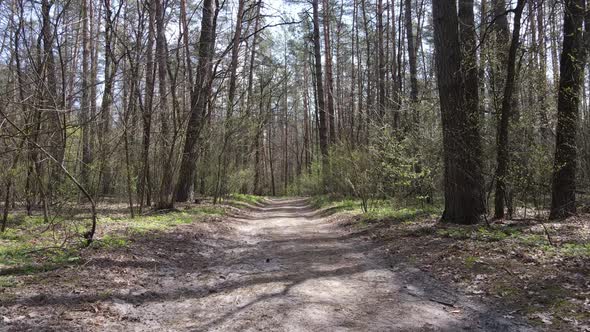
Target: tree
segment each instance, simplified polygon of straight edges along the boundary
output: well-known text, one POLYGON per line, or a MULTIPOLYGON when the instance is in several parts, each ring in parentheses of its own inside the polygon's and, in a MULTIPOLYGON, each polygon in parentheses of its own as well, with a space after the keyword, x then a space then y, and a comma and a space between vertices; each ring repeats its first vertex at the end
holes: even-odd
POLYGON ((495 194, 495 207, 494 218, 504 218, 504 209, 506 197, 506 179, 508 175, 509 157, 509 122, 512 114, 513 96, 515 85, 517 50, 519 46, 521 21, 521 17, 526 1, 524 0, 518 0, 515 10, 513 34, 506 63, 506 69, 507 71, 500 115, 500 120, 498 124, 497 147, 496 189, 495 194))
POLYGON ((151 205, 151 193, 152 185, 150 161, 150 147, 152 140, 151 134, 152 130, 153 99, 155 80, 155 64, 153 58, 153 49, 155 37, 155 6, 148 6, 148 32, 146 46, 145 93, 145 104, 142 113, 143 126, 142 147, 142 162, 143 166, 139 181, 139 201, 140 205, 139 210, 141 214, 144 203, 144 197, 147 205, 151 205))
POLYGON ((583 28, 585 13, 585 0, 566 0, 565 5, 563 25, 563 43, 560 61, 560 68, 557 113, 558 119, 556 131, 556 140, 554 166, 552 182, 552 196, 550 218, 562 218, 576 213, 576 176, 577 150, 576 135, 578 126, 580 93, 583 82, 583 76, 586 52, 583 28))
POLYGON ((214 48, 216 36, 217 12, 217 0, 204 0, 203 5, 203 15, 201 23, 201 32, 198 49, 199 60, 197 66, 196 80, 191 94, 190 111, 182 157, 180 167, 178 184, 177 184, 175 197, 178 202, 186 201, 192 196, 194 179, 196 174, 196 165, 198 157, 198 141, 203 122, 206 112, 208 99, 211 89, 212 70, 213 66, 212 62, 214 53, 214 48))
POLYGON ((151 5, 155 6, 156 26, 156 52, 159 82, 159 92, 161 121, 163 146, 161 155, 162 159, 161 167, 162 175, 159 191, 159 199, 157 204, 157 208, 162 209, 168 209, 173 208, 174 204, 173 189, 174 191, 174 172, 172 160, 173 159, 174 147, 169 132, 168 96, 167 81, 167 68, 168 70, 165 28, 165 10, 163 0, 153 0, 151 5))
POLYGON ((468 109, 469 104, 465 99, 465 73, 461 70, 462 56, 459 40, 459 24, 456 3, 447 1, 435 0, 432 6, 433 16, 435 56, 439 97, 443 130, 444 186, 445 207, 441 221, 466 224, 477 223, 484 212, 482 176, 477 117, 472 116, 473 111, 468 109))
MULTIPOLYGON (((411 0, 405 0, 405 21, 406 29, 407 47, 408 57, 410 76, 410 101, 414 107, 418 100, 418 93, 417 70, 417 55, 415 43, 414 38, 411 5, 411 0)), ((418 118, 417 111, 413 109, 413 116, 416 122, 418 118)))
POLYGON ((334 144, 336 139, 335 128, 335 123, 334 119, 335 115, 334 106, 334 96, 332 62, 332 49, 330 35, 331 10, 330 9, 329 0, 322 0, 323 2, 324 43, 325 69, 326 76, 325 85, 325 102, 326 114, 328 118, 329 142, 330 144, 334 144))
POLYGON ((328 155, 328 140, 326 122, 326 117, 323 86, 321 58, 320 33, 319 32, 319 17, 318 0, 312 0, 313 12, 313 40, 314 50, 315 72, 315 76, 317 95, 316 97, 317 101, 317 112, 319 119, 319 126, 318 130, 319 134, 319 143, 325 172, 327 171, 328 155))
POLYGON ((83 0, 82 9, 82 41, 83 45, 82 74, 82 96, 80 112, 80 125, 82 128, 82 155, 81 178, 81 182, 87 187, 90 183, 89 167, 92 162, 92 153, 90 141, 91 140, 90 119, 90 105, 92 101, 90 99, 90 88, 92 84, 92 77, 90 69, 90 56, 92 51, 89 33, 90 18, 88 14, 89 8, 92 4, 90 0, 83 0))

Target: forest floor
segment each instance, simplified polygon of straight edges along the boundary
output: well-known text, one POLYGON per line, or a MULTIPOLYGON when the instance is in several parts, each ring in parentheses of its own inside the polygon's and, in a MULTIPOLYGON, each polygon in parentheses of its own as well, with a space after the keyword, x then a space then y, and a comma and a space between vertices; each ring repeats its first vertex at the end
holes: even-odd
MULTIPOLYGON (((391 243, 380 240, 372 228, 359 227, 353 216, 324 209, 316 210, 303 199, 275 199, 241 211, 230 210, 231 216, 196 219, 170 228, 134 233, 134 238, 118 245, 91 247, 76 264, 49 271, 1 269, 3 276, 17 276, 17 284, 0 289, 0 331, 42 330, 71 331, 156 331, 324 331, 379 331, 392 330, 415 331, 479 331, 527 331, 533 329, 523 324, 519 314, 500 307, 493 301, 481 301, 478 296, 457 290, 449 284, 435 279, 417 263, 413 264, 404 252, 392 254, 391 243)), ((406 238, 398 238, 396 246, 414 251, 425 249, 406 238)))
POLYGON ((546 221, 543 217, 511 220, 493 220, 488 223, 473 226, 445 224, 438 221, 441 211, 433 207, 423 206, 406 208, 392 206, 391 202, 378 202, 371 212, 361 214, 356 207, 359 203, 348 200, 325 202, 320 199, 320 205, 340 212, 342 220, 341 225, 383 244, 388 257, 415 267, 468 296, 492 305, 501 305, 508 313, 503 318, 520 317, 536 329, 555 331, 590 331, 590 215, 585 213, 563 220, 546 221))

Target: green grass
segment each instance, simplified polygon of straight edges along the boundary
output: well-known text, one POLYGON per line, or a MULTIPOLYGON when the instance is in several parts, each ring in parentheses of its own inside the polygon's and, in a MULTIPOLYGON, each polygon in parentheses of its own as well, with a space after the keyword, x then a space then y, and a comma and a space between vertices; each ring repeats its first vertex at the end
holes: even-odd
POLYGON ((253 205, 259 204, 264 202, 265 198, 262 196, 253 195, 247 194, 239 194, 235 193, 237 194, 232 194, 230 195, 230 199, 234 201, 245 203, 253 205))
POLYGON ((361 204, 359 200, 354 199, 350 198, 337 198, 331 197, 327 195, 317 195, 319 196, 314 196, 309 199, 309 203, 316 209, 328 208, 334 211, 349 211, 356 210, 360 211, 361 204))
POLYGON ((471 239, 479 241, 493 242, 505 240, 509 238, 517 237, 522 233, 515 229, 508 229, 490 228, 481 226, 476 228, 472 226, 454 226, 437 230, 437 234, 440 236, 460 240, 472 238, 471 239))
POLYGON ((362 219, 367 222, 383 221, 406 222, 412 222, 422 218, 429 218, 440 214, 441 213, 440 209, 434 206, 414 207, 397 207, 391 204, 382 203, 375 206, 367 212, 363 214, 362 219))
POLYGON ((577 243, 564 243, 560 248, 561 251, 564 255, 572 257, 590 257, 590 243, 581 244, 577 243))
POLYGON ((325 195, 311 197, 310 201, 311 205, 316 208, 327 208, 334 212, 347 211, 352 211, 356 212, 361 216, 359 221, 363 224, 380 221, 393 222, 413 222, 421 218, 429 218, 441 214, 442 210, 438 206, 418 204, 415 206, 401 206, 394 201, 390 200, 373 200, 369 202, 369 211, 364 213, 362 212, 360 200, 351 198, 336 198, 325 195))
POLYGON ((130 232, 144 233, 150 231, 164 230, 165 229, 177 225, 188 224, 207 216, 222 216, 225 212, 224 207, 214 206, 200 206, 184 210, 141 216, 132 219, 128 217, 120 218, 116 218, 104 217, 99 219, 99 223, 125 224, 130 232))
MULTIPOLYGON (((81 260, 79 254, 83 242, 80 236, 77 241, 69 242, 67 246, 62 249, 63 236, 62 232, 55 233, 49 230, 42 217, 22 217, 17 221, 14 217, 9 229, 0 234, 0 276, 4 274, 28 274, 40 271, 50 270, 64 265, 75 264, 81 260)), ((129 246, 130 238, 135 234, 141 234, 153 231, 162 231, 173 226, 192 223, 201 220, 206 216, 222 216, 225 212, 225 208, 217 206, 199 206, 184 210, 158 214, 139 216, 133 219, 126 217, 100 217, 98 221, 98 227, 113 225, 120 225, 124 227, 125 231, 118 229, 95 240, 92 247, 105 249, 129 246)), ((9 283, 9 279, 3 278, 0 282, 0 286, 9 283)), ((55 219, 53 223, 63 222, 63 219, 55 219)))

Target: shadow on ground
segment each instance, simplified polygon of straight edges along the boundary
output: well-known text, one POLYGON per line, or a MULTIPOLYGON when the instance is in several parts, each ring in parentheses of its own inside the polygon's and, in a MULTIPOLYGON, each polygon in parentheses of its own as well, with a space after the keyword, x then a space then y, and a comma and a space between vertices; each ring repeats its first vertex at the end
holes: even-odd
POLYGON ((6 316, 8 324, 0 325, 0 330, 160 330, 234 330, 312 331, 323 330, 414 330, 418 331, 499 330, 525 330, 524 326, 508 322, 493 310, 478 304, 435 282, 423 272, 389 260, 382 254, 383 245, 379 242, 363 240, 364 234, 344 232, 331 222, 329 210, 313 210, 304 199, 273 201, 251 209, 222 223, 198 223, 180 226, 166 232, 153 232, 137 237, 129 247, 91 252, 82 265, 39 274, 26 278, 21 286, 0 292, 0 316, 6 316))

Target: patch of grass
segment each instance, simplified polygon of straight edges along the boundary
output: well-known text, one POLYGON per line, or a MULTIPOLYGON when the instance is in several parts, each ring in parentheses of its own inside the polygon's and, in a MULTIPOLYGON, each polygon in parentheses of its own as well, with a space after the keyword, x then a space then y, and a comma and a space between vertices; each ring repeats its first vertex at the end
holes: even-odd
POLYGON ((327 195, 318 195, 311 197, 309 200, 310 204, 315 208, 319 209, 322 208, 327 207, 335 202, 335 200, 331 198, 327 195))
POLYGON ((12 241, 8 242, 3 242, 0 248, 0 264, 10 266, 26 263, 30 261, 30 253, 35 247, 28 243, 19 243, 16 241, 12 241))
POLYGON ((16 278, 13 276, 0 276, 0 288, 5 288, 14 287, 18 285, 16 278))
POLYGON ((262 196, 253 195, 247 194, 241 194, 235 193, 237 194, 232 194, 230 195, 230 199, 235 201, 249 204, 254 205, 259 204, 264 202, 265 198, 262 196))
MULTIPOLYGON (((68 247, 60 248, 63 240, 60 235, 50 231, 42 232, 47 226, 42 217, 35 217, 23 217, 16 227, 8 228, 5 232, 0 234, 0 275, 29 274, 40 271, 51 270, 61 266, 75 264, 80 261, 79 252, 81 242, 70 241, 68 247)), ((140 216, 133 219, 122 217, 117 218, 101 217, 99 221, 99 226, 106 224, 120 224, 127 228, 128 233, 124 233, 120 230, 106 235, 94 242, 93 246, 104 248, 124 247, 128 245, 130 234, 145 233, 151 231, 163 230, 176 225, 186 224, 202 220, 204 216, 217 216, 225 214, 224 207, 211 206, 197 206, 185 210, 159 214, 140 216)), ((57 218, 54 222, 60 222, 57 218)), ((4 282, 0 280, 0 286, 4 282)))
POLYGON ((360 210, 360 200, 356 200, 351 198, 338 198, 332 197, 328 195, 318 195, 318 196, 311 197, 309 201, 312 206, 317 209, 327 208, 331 210, 332 212, 360 210))
POLYGON ((478 257, 472 256, 467 256, 464 260, 465 265, 468 269, 472 269, 477 261, 478 261, 478 257))
POLYGON ((590 243, 583 244, 575 243, 565 243, 559 248, 562 253, 567 256, 574 257, 590 257, 590 243))
POLYGON ((506 228, 504 229, 497 229, 493 228, 479 227, 477 231, 477 238, 482 240, 489 241, 501 241, 521 233, 519 230, 506 228))
POLYGON ((393 221, 407 223, 411 223, 423 217, 431 217, 435 215, 439 215, 442 211, 438 206, 427 205, 421 206, 397 206, 393 200, 373 200, 369 202, 369 212, 362 213, 360 199, 345 197, 332 197, 328 195, 319 195, 310 198, 310 204, 316 209, 326 208, 333 212, 348 211, 354 211, 360 214, 359 223, 364 224, 380 221, 393 221))
POLYGON ((379 205, 364 214, 362 218, 369 222, 382 220, 387 221, 392 221, 410 223, 424 217, 431 217, 440 213, 440 209, 432 206, 418 207, 411 207, 397 208, 388 203, 387 205, 379 205))
POLYGON ((19 240, 22 236, 21 232, 19 230, 11 228, 7 228, 3 233, 0 233, 0 240, 19 240))
POLYGON ((35 246, 28 243, 17 246, 8 246, 4 245, 0 247, 0 266, 3 267, 0 271, 0 276, 4 275, 8 276, 13 275, 31 274, 37 272, 49 271, 67 265, 77 264, 80 260, 77 248, 70 248, 66 249, 41 246, 35 246))
POLYGON ((459 240, 472 239, 478 241, 494 242, 506 240, 506 239, 517 236, 521 232, 515 229, 501 228, 493 228, 483 227, 473 228, 473 226, 454 226, 437 230, 437 234, 440 236, 459 240))
MULTIPOLYGON (((139 216, 133 219, 127 218, 116 219, 106 218, 101 218, 100 222, 105 223, 123 223, 128 226, 128 230, 132 232, 143 233, 150 231, 163 230, 170 227, 178 225, 187 224, 200 220, 203 216, 218 216, 222 215, 226 212, 222 207, 214 206, 199 206, 184 210, 151 215, 139 216)), ((113 242, 114 240, 108 240, 113 242)))
POLYGON ((568 257, 581 257, 586 258, 590 257, 590 243, 578 243, 574 242, 564 243, 556 247, 549 244, 546 236, 541 234, 528 234, 526 235, 522 235, 517 238, 523 244, 540 249, 546 253, 562 255, 568 257))
POLYGON ((546 236, 545 235, 537 234, 528 234, 524 235, 525 234, 518 236, 518 240, 523 244, 530 246, 543 246, 548 244, 548 241, 546 236))
POLYGON ((127 247, 130 241, 125 236, 106 234, 108 235, 103 236, 100 240, 96 241, 94 245, 100 247, 106 248, 110 248, 127 247))

